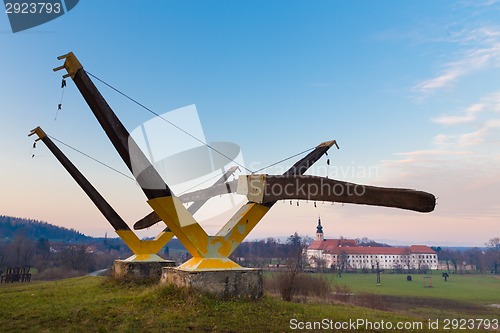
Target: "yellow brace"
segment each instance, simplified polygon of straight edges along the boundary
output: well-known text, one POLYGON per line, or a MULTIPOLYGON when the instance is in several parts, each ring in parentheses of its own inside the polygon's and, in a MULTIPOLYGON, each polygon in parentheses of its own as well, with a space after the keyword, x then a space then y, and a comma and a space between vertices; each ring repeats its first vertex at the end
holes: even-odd
POLYGON ((190 214, 177 197, 164 197, 154 199, 147 201, 158 215, 174 233, 186 248, 194 257, 178 267, 187 270, 199 270, 241 269, 242 267, 232 261, 228 257, 236 248, 269 210, 269 208, 261 204, 250 203, 242 207, 215 236, 209 236, 190 214))

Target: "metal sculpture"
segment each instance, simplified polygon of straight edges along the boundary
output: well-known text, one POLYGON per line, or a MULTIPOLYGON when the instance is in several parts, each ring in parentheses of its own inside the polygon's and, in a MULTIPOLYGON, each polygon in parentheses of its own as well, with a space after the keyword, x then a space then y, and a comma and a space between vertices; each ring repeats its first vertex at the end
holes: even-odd
MULTIPOLYGON (((157 261, 164 260, 156 254, 169 242, 174 235, 168 228, 159 233, 155 239, 151 240, 140 240, 127 224, 95 188, 54 143, 39 126, 30 132, 29 136, 36 134, 38 136, 37 141, 41 140, 59 161, 78 184, 85 192, 108 221, 113 227, 118 235, 132 251, 134 255, 126 260, 130 261, 157 261)), ((149 221, 153 220, 149 216, 143 220, 149 219, 149 221)))
MULTIPOLYGON (((223 177, 212 187, 176 197, 146 157, 102 96, 74 54, 71 52, 57 59, 65 59, 64 64, 53 71, 66 69, 67 73, 62 77, 71 77, 92 111, 146 196, 153 212, 133 226, 138 230, 152 225, 161 220, 168 226, 166 233, 172 232, 182 243, 193 257, 178 268, 191 271, 242 269, 239 265, 229 259, 230 255, 278 200, 283 199, 304 199, 392 207, 430 213, 435 208, 435 198, 432 194, 415 190, 387 188, 360 185, 321 177, 303 175, 304 173, 334 145, 338 146, 334 140, 322 143, 306 156, 300 160, 281 176, 261 174, 241 175, 238 180, 227 182, 227 177, 223 177), (213 196, 229 193, 234 192, 246 195, 248 200, 214 236, 209 236, 193 217, 189 208, 184 207, 184 202, 196 202, 189 207, 199 207, 213 196), (364 189, 352 195, 350 189, 364 189), (276 191, 280 188, 287 190, 276 191)), ((129 229, 120 223, 115 229, 125 242, 130 242, 131 234, 129 229)), ((40 135, 40 130, 34 132, 40 135)), ((46 141, 46 135, 42 140, 46 141)))

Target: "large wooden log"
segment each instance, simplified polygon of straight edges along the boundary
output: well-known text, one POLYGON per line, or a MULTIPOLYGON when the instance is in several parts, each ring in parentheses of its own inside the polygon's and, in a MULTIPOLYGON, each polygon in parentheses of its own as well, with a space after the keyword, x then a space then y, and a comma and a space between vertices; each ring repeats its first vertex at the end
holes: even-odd
POLYGON ((424 213, 434 211, 436 200, 435 196, 429 193, 412 189, 392 188, 380 187, 358 184, 321 177, 305 175, 291 177, 281 176, 266 176, 265 183, 262 199, 263 203, 286 199, 294 199, 335 202, 366 205, 389 207, 411 210, 424 213))
POLYGON ((291 199, 334 202, 378 206, 398 208, 420 212, 430 212, 434 210, 436 202, 435 196, 429 193, 412 189, 378 187, 347 182, 315 176, 304 175, 290 176, 260 175, 242 176, 246 178, 238 184, 237 180, 223 184, 215 185, 207 189, 192 192, 178 197, 184 202, 206 199, 215 196, 227 194, 228 190, 242 194, 251 194, 252 201, 261 204, 273 203, 279 200, 291 199), (241 189, 241 183, 247 183, 246 189, 241 189))

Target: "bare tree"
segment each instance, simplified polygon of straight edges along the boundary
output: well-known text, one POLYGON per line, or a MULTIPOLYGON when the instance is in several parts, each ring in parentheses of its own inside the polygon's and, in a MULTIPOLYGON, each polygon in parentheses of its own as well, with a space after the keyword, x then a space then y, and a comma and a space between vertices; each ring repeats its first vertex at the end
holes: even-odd
POLYGON ((348 264, 348 256, 346 252, 345 251, 341 251, 337 258, 337 268, 338 266, 337 272, 337 276, 340 277, 342 276, 342 272, 347 268, 348 264))
POLYGON ((10 264, 13 265, 20 266, 27 265, 31 265, 33 258, 35 254, 35 245, 33 241, 27 238, 23 235, 16 235, 13 240, 8 249, 8 255, 10 258, 10 264))
POLYGON ((308 245, 307 243, 307 239, 300 237, 296 232, 288 238, 287 242, 290 246, 289 258, 287 261, 287 270, 278 274, 278 277, 280 286, 280 290, 283 300, 287 301, 291 301, 295 293, 297 286, 297 278, 300 273, 302 273, 304 268, 307 263, 307 257, 305 251, 308 245))
POLYGON ((59 251, 59 256, 62 266, 68 269, 78 271, 92 271, 94 264, 94 262, 92 254, 87 252, 85 245, 66 246, 60 253, 59 251))
POLYGON ((500 258, 500 238, 496 237, 489 240, 486 244, 487 248, 488 246, 487 253, 487 261, 492 270, 493 274, 499 274, 500 258))
POLYGON ((482 250, 478 248, 474 248, 467 250, 464 254, 468 263, 476 267, 475 268, 475 269, 482 273, 484 273, 486 268, 485 256, 485 252, 482 250))
POLYGON ((313 262, 315 266, 319 272, 325 272, 326 268, 326 260, 320 257, 313 256, 312 259, 313 262))

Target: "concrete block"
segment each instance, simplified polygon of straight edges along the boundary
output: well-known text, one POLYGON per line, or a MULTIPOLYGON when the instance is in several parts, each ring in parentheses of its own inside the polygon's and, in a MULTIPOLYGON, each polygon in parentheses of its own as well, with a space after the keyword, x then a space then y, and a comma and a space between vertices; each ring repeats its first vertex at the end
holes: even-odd
POLYGON ((112 274, 114 278, 123 279, 154 279, 159 280, 161 276, 163 267, 173 267, 176 265, 175 261, 170 260, 156 261, 137 261, 115 260, 114 262, 112 274))
POLYGON ((220 298, 244 298, 257 299, 263 296, 263 277, 261 269, 215 270, 193 271, 170 267, 163 267, 160 284, 165 285, 173 285, 177 287, 183 287, 194 288, 206 293, 213 295, 220 298))

